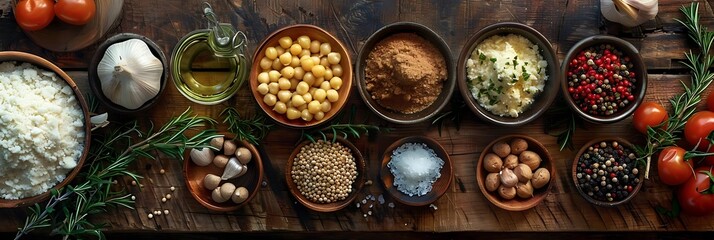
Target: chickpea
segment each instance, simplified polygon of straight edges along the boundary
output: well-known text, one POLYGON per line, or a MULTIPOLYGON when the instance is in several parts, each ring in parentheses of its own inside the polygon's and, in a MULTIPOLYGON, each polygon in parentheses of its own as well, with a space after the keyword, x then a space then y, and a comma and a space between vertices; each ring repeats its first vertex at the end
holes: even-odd
POLYGON ((325 71, 325 67, 322 65, 317 65, 313 67, 311 71, 316 78, 319 78, 324 77, 325 71))
POLYGON ((293 106, 298 107, 302 105, 305 105, 306 103, 304 99, 301 95, 293 95, 292 98, 292 102, 293 106))
POLYGON ((334 78, 330 79, 330 86, 333 88, 331 89, 339 90, 343 83, 342 79, 339 77, 332 77, 334 78))
POLYGON ((304 56, 310 56, 310 54, 311 54, 309 49, 303 49, 300 54, 299 57, 302 58, 304 56))
POLYGON ((320 77, 322 78, 318 78, 316 79, 314 84, 312 85, 316 87, 323 85, 321 84, 325 81, 324 77, 320 77))
POLYGON ((278 56, 283 55, 281 54, 285 53, 285 48, 284 48, 280 46, 276 46, 275 48, 278 54, 278 56))
POLYGON ((326 57, 322 57, 321 59, 320 57, 320 65, 324 66, 324 67, 328 68, 330 65, 326 57))
POLYGON ((330 90, 332 89, 330 84, 329 81, 323 81, 320 86, 320 88, 326 91, 330 90))
POLYGON ((309 49, 310 47, 311 40, 310 37, 306 36, 307 35, 303 35, 297 38, 297 40, 298 44, 304 49, 309 49))
POLYGON ((298 111, 296 108, 292 107, 288 107, 286 113, 286 115, 288 119, 293 120, 297 119, 301 117, 301 111, 298 111))
POLYGON ((280 114, 285 114, 287 110, 287 105, 283 102, 276 102, 276 103, 273 108, 273 110, 280 114))
POLYGON ((307 110, 312 114, 317 114, 318 111, 319 113, 321 109, 321 105, 319 101, 315 100, 309 102, 307 110))
POLYGON ((289 66, 282 68, 281 73, 282 77, 289 79, 293 78, 294 74, 294 68, 290 66, 289 66))
POLYGON ((262 58, 259 64, 262 70, 267 70, 271 69, 273 63, 274 62, 266 57, 265 57, 263 58, 262 58))
POLYGON ((322 120, 324 118, 325 114, 324 112, 320 111, 318 112, 315 114, 314 114, 313 118, 318 121, 322 120))
POLYGON ((288 52, 286 52, 279 56, 280 63, 284 66, 285 66, 289 65, 292 61, 292 55, 288 52))
POLYGON ((330 64, 335 65, 339 64, 341 60, 341 56, 340 53, 334 52, 332 52, 327 55, 327 59, 330 64))
POLYGON ((315 93, 313 94, 314 100, 321 102, 325 101, 326 97, 326 90, 320 88, 320 89, 315 90, 315 93))
POLYGON ((266 94, 269 92, 268 84, 266 83, 262 83, 257 86, 257 90, 261 95, 265 95, 266 94))
POLYGON ((272 94, 276 94, 278 93, 280 89, 279 88, 279 84, 276 82, 272 82, 268 84, 269 93, 272 94))
POLYGON ((307 110, 309 109, 303 109, 301 112, 301 118, 305 121, 311 121, 313 118, 313 114, 312 114, 307 110))
POLYGON ((342 66, 340 65, 333 65, 331 68, 334 76, 338 77, 342 77, 343 71, 342 66))
POLYGON ((327 68, 325 71, 324 78, 327 79, 332 79, 334 77, 333 73, 331 69, 327 68))
POLYGON ((304 100, 308 103, 312 101, 313 99, 313 98, 312 94, 308 92, 309 93, 306 93, 302 95, 304 100))
POLYGON ((320 58, 317 56, 311 56, 311 58, 313 62, 313 66, 321 65, 320 64, 320 58))
POLYGON ((331 103, 329 101, 325 101, 321 103, 321 111, 326 113, 330 111, 331 109, 331 103))
POLYGON ((280 90, 289 90, 290 88, 290 80, 289 80, 286 78, 281 77, 278 81, 279 86, 280 90))
POLYGON ((307 56, 302 56, 300 60, 301 66, 305 71, 311 71, 312 69, 315 64, 312 60, 311 57, 307 56))
POLYGON ((262 73, 258 74, 257 79, 259 83, 266 83, 266 84, 270 82, 270 81, 269 77, 268 72, 260 72, 262 73))
POLYGON ((281 76, 280 72, 276 70, 272 70, 268 72, 269 81, 272 82, 278 82, 278 81, 281 76))
POLYGON ((291 38, 287 36, 283 37, 278 40, 279 45, 283 48, 286 49, 290 48, 293 43, 293 42, 291 38))
POLYGON ((302 80, 305 73, 305 72, 302 67, 295 67, 294 69, 294 73, 293 77, 299 80, 302 80))
POLYGON ((295 108, 299 111, 302 111, 306 109, 307 108, 307 104, 303 104, 303 105, 298 106, 295 108))
POLYGON ((278 92, 277 96, 279 101, 283 103, 286 103, 291 100, 292 94, 289 90, 282 90, 278 92))
POLYGON ((297 88, 297 86, 301 81, 297 79, 293 78, 290 79, 291 87, 290 85, 290 90, 293 91, 297 88))
POLYGON ((307 93, 310 87, 305 81, 301 81, 303 82, 298 83, 298 85, 296 89, 296 92, 301 95, 307 93))
POLYGON ((314 82, 315 84, 315 78, 312 72, 306 72, 303 77, 302 80, 308 84, 308 85, 313 86, 314 82))
POLYGON ((278 57, 278 53, 275 47, 267 47, 265 51, 265 58, 266 56, 269 60, 273 60, 277 58, 278 57))
POLYGON ((270 93, 269 93, 265 95, 263 99, 264 103, 265 103, 269 106, 274 106, 276 104, 277 100, 276 96, 270 93))
POLYGON ((298 55, 302 52, 302 48, 299 44, 295 43, 293 43, 290 47, 290 53, 297 56, 298 55))
POLYGON ((339 95, 337 91, 333 89, 329 89, 331 90, 327 90, 326 95, 329 102, 334 102, 338 101, 339 97, 339 95))
POLYGON ((293 68, 301 66, 300 65, 300 61, 298 56, 293 55, 292 58, 291 62, 289 66, 293 67, 293 68))
POLYGON ((282 63, 281 63, 279 58, 276 58, 273 62, 271 68, 272 66, 272 69, 280 71, 279 70, 283 67, 282 63))
POLYGON ((324 56, 329 54, 332 50, 331 49, 331 45, 328 43, 322 43, 319 48, 320 56, 324 56))
POLYGON ((311 96, 314 96, 315 95, 315 91, 319 88, 311 87, 309 91, 307 92, 311 94, 311 96))
POLYGON ((310 45, 310 49, 309 47, 311 53, 318 53, 320 52, 320 48, 321 44, 319 41, 315 40, 313 40, 310 45))

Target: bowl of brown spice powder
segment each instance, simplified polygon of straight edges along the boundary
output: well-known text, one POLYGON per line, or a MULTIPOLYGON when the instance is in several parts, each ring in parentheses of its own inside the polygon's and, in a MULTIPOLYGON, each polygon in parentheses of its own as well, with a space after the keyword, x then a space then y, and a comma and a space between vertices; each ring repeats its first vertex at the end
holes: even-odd
POLYGON ((445 41, 436 33, 424 25, 411 22, 398 22, 383 27, 370 36, 359 52, 356 64, 357 87, 363 100, 372 111, 382 118, 390 122, 401 124, 412 124, 425 121, 437 114, 448 102, 456 85, 455 66, 451 56, 451 52, 445 41))

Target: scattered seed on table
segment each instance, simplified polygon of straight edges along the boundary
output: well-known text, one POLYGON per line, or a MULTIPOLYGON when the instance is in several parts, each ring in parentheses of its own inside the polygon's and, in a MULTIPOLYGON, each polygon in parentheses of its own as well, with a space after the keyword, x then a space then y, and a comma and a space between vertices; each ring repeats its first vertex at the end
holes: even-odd
POLYGON ((154 215, 150 213, 149 215, 148 213, 148 218, 151 219, 155 216, 154 215))
POLYGON ((160 200, 165 203, 167 201, 167 197, 166 199, 165 197, 160 200))
POLYGON ((172 195, 171 197, 171 194, 168 194, 164 197, 167 199, 171 199, 172 195))
POLYGON ((171 186, 170 189, 170 191, 173 191, 171 192, 175 191, 176 188, 173 186, 171 186))
POLYGON ((136 200, 136 196, 132 195, 131 198, 132 201, 135 201, 136 200))
POLYGON ((164 215, 168 215, 169 214, 169 210, 167 209, 164 210, 164 215))
POLYGON ((132 186, 136 186, 137 184, 137 182, 133 180, 132 179, 131 184, 132 186))

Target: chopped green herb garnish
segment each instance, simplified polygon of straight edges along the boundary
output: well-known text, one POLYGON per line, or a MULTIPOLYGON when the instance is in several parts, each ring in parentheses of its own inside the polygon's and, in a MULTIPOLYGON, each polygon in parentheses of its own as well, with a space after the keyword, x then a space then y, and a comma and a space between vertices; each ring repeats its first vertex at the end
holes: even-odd
POLYGON ((490 61, 494 63, 498 60, 495 58, 490 58, 490 61))
POLYGON ((540 68, 539 66, 537 73, 538 74, 540 74, 542 70, 541 66, 540 68))
POLYGON ((526 72, 524 72, 523 71, 522 76, 524 80, 529 80, 530 76, 530 74, 526 72))
POLYGON ((479 58, 481 60, 485 60, 486 59, 486 55, 485 55, 482 53, 480 53, 479 58))

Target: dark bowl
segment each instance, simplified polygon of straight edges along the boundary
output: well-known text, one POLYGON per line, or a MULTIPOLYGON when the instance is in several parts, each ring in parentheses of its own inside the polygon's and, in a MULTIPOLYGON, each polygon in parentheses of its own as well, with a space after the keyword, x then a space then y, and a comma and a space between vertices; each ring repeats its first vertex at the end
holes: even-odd
POLYGON ((605 124, 617 122, 631 115, 634 111, 641 103, 645 96, 647 85, 647 69, 637 49, 630 43, 619 38, 601 35, 597 35, 583 39, 574 45, 567 54, 561 68, 561 73, 563 76, 561 83, 561 90, 566 101, 572 110, 589 122, 605 124), (634 86, 633 94, 635 98, 635 102, 630 102, 626 107, 611 115, 605 116, 597 116, 585 112, 577 106, 568 90, 568 78, 566 75, 568 71, 568 63, 580 52, 592 46, 600 44, 609 44, 620 50, 625 56, 629 56, 633 65, 633 69, 637 72, 635 77, 637 81, 634 86))
POLYGON ((297 24, 282 28, 270 34, 258 47, 253 57, 253 63, 251 68, 249 84, 254 98, 257 103, 264 112, 273 120, 283 126, 294 128, 308 128, 317 126, 330 121, 342 110, 350 96, 352 85, 352 66, 350 56, 345 45, 334 36, 325 30, 314 25, 302 24, 297 24), (265 49, 279 45, 278 40, 283 37, 288 36, 294 39, 306 34, 312 40, 317 40, 323 43, 330 43, 333 51, 339 53, 342 57, 340 64, 343 70, 342 78, 343 82, 342 86, 338 91, 340 97, 337 102, 332 103, 332 107, 330 111, 326 112, 324 118, 320 120, 313 119, 307 122, 301 119, 289 120, 285 114, 280 114, 275 111, 263 101, 263 96, 256 90, 259 84, 257 78, 262 71, 260 64, 261 59, 265 56, 265 49))
POLYGON ((479 157, 476 167, 476 180, 482 194, 493 204, 503 209, 510 211, 522 211, 532 208, 536 206, 545 199, 555 184, 554 181, 557 179, 556 174, 555 164, 546 147, 534 138, 523 135, 506 135, 493 141, 486 146, 479 157), (528 150, 536 153, 541 157, 542 161, 539 167, 547 169, 551 173, 550 182, 545 186, 534 190, 532 198, 525 199, 517 196, 513 199, 507 200, 499 196, 498 192, 488 192, 485 186, 485 179, 489 173, 483 166, 483 162, 486 154, 493 152, 491 149, 495 143, 502 141, 510 142, 513 138, 523 138, 528 144, 528 150))
MULTIPOLYGON (((203 185, 203 179, 208 174, 214 174, 219 176, 223 173, 223 169, 219 168, 213 164, 201 167, 195 164, 190 158, 190 149, 185 152, 183 174, 186 185, 193 198, 205 207, 211 210, 224 212, 231 211, 235 211, 249 203, 259 192, 263 177, 263 166, 261 157, 255 146, 245 141, 241 141, 235 140, 237 147, 245 147, 252 153, 252 160, 247 164, 248 170, 244 175, 237 178, 220 182, 228 182, 232 183, 237 187, 243 186, 249 191, 249 195, 247 199, 239 204, 229 201, 222 203, 218 203, 212 200, 212 191, 207 189, 203 185)), ((225 140, 233 138, 226 136, 225 140)))
POLYGON ((577 169, 578 165, 578 160, 585 151, 591 146, 598 143, 603 142, 609 142, 616 141, 620 144, 625 146, 631 150, 634 150, 634 145, 628 141, 622 138, 616 137, 606 137, 594 139, 584 145, 578 152, 575 156, 574 160, 572 164, 571 173, 571 177, 574 185, 575 185, 578 192, 584 199, 593 204, 597 206, 610 207, 614 207, 630 201, 640 190, 642 188, 644 176, 645 175, 642 171, 638 174, 639 182, 633 189, 633 191, 625 198, 619 201, 608 202, 604 201, 597 200, 587 195, 581 188, 578 182, 576 174, 577 169))
POLYGON ((18 62, 25 62, 30 63, 40 68, 56 73, 58 77, 64 80, 72 90, 83 112, 85 137, 83 141, 84 147, 82 153, 77 161, 77 166, 68 173, 65 179, 44 193, 31 197, 20 199, 9 200, 0 198, 0 208, 13 208, 31 205, 37 203, 47 200, 50 197, 52 189, 58 190, 62 188, 72 181, 78 174, 81 170, 88 157, 91 139, 91 129, 89 109, 83 95, 73 80, 61 69, 47 60, 32 54, 22 52, 8 51, 0 52, 0 62, 13 61, 18 62))
POLYGON ((146 37, 137 34, 129 33, 120 33, 109 38, 98 47, 92 59, 89 69, 89 81, 90 89, 100 102, 112 112, 126 114, 134 114, 142 112, 149 109, 154 106, 162 94, 167 84, 168 70, 168 63, 163 52, 161 50, 155 43, 146 37), (115 103, 105 96, 102 90, 100 80, 97 73, 97 67, 104 55, 107 49, 113 44, 129 40, 131 39, 139 39, 146 43, 153 55, 161 61, 164 69, 161 78, 160 89, 156 96, 149 100, 137 109, 129 109, 115 103))
POLYGON ((450 49, 446 43, 437 33, 425 26, 414 22, 397 22, 383 27, 371 35, 363 45, 358 55, 356 65, 356 71, 357 87, 361 97, 370 110, 382 118, 390 122, 400 124, 411 124, 423 122, 434 116, 447 105, 455 87, 456 78, 454 64, 450 49), (448 73, 447 79, 443 83, 441 93, 437 98, 430 106, 423 110, 412 114, 406 114, 394 111, 381 106, 377 101, 372 98, 366 87, 365 73, 366 61, 369 54, 377 43, 390 36, 397 33, 413 33, 422 37, 428 41, 436 47, 444 58, 448 73))
POLYGON ((472 36, 467 42, 461 52, 458 61, 457 66, 459 90, 468 107, 480 118, 485 121, 498 125, 505 126, 520 126, 535 120, 545 112, 558 94, 558 87, 561 77, 558 58, 552 46, 545 36, 531 27, 520 23, 510 22, 503 22, 490 25, 482 29, 472 36), (539 45, 539 52, 543 58, 548 64, 546 72, 547 78, 543 91, 536 95, 534 102, 517 117, 501 116, 494 114, 480 105, 477 100, 473 97, 469 88, 468 80, 466 74, 466 62, 470 57, 475 48, 483 41, 488 38, 497 35, 507 35, 510 34, 516 34, 524 37, 534 44, 539 45))
MULTIPOLYGON (((349 141, 341 137, 337 137, 335 141, 350 149, 354 158, 356 165, 356 170, 358 174, 355 180, 352 184, 352 190, 346 198, 340 201, 329 203, 317 203, 310 200, 301 193, 293 180, 291 172, 294 160, 302 147, 310 143, 310 140, 306 140, 300 143, 294 150, 288 159, 285 169, 285 176, 289 191, 302 205, 314 211, 321 212, 332 212, 340 210, 352 203, 364 185, 367 172, 365 160, 359 150, 349 141)), ((328 142, 332 139, 332 135, 328 135, 328 142)))
POLYGON ((432 203, 440 198, 448 190, 453 178, 453 166, 446 150, 435 140, 431 138, 423 136, 413 136, 400 139, 396 141, 387 148, 384 153, 382 159, 380 171, 380 176, 382 183, 386 190, 394 199, 403 204, 410 206, 424 206, 432 203), (399 191, 394 184, 394 176, 387 165, 391 160, 392 151, 406 143, 424 143, 436 153, 438 157, 442 159, 444 163, 440 171, 441 175, 432 185, 432 190, 426 194, 421 196, 410 196, 399 191))

